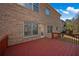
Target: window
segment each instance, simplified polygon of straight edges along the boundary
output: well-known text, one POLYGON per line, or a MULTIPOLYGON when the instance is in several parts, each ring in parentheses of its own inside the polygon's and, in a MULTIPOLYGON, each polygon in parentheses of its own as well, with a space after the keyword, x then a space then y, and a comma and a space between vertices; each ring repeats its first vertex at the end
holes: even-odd
POLYGON ((57 32, 58 31, 58 27, 56 27, 57 32))
POLYGON ((33 23, 29 22, 30 23, 24 23, 24 37, 35 35, 39 34, 38 33, 38 24, 33 23))
POLYGON ((33 10, 37 12, 39 12, 39 3, 33 3, 33 10))
POLYGON ((79 32, 79 24, 77 27, 77 32, 79 32))
POLYGON ((47 7, 45 10, 45 13, 48 17, 51 13, 51 12, 47 7))
POLYGON ((33 30, 33 35, 39 34, 38 33, 38 25, 36 24, 32 24, 33 28, 32 32, 33 30))
POLYGON ((32 9, 32 3, 26 3, 23 5, 27 8, 32 9))
POLYGON ((52 30, 53 26, 47 26, 47 33, 52 33, 52 30))
POLYGON ((24 36, 31 36, 31 24, 29 22, 28 24, 24 24, 24 36))
POLYGON ((26 8, 31 9, 37 12, 39 12, 39 3, 23 3, 25 4, 21 3, 23 4, 19 4, 25 7, 26 8))

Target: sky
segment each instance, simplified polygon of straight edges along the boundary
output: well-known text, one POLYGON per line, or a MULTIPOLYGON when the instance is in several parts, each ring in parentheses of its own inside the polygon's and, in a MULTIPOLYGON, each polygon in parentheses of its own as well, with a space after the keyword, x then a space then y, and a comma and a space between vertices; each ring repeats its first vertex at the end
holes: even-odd
POLYGON ((67 19, 71 20, 71 18, 72 20, 74 16, 75 17, 79 12, 79 3, 51 3, 50 5, 58 12, 61 14, 61 15, 60 19, 65 21, 67 19))

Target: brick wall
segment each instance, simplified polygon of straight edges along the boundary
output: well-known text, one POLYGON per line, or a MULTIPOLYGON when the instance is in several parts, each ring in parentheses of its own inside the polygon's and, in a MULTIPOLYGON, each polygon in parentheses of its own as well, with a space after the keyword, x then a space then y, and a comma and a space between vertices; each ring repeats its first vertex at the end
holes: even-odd
MULTIPOLYGON (((50 4, 40 4, 40 12, 39 13, 35 12, 32 10, 25 8, 18 4, 0 4, 0 28, 1 26, 0 31, 0 35, 2 35, 7 32, 9 36, 8 44, 9 46, 12 45, 17 44, 28 41, 33 40, 40 38, 40 34, 37 35, 37 36, 29 38, 24 38, 23 35, 23 25, 25 20, 26 22, 29 21, 35 22, 39 24, 44 24, 45 26, 44 25, 45 29, 47 28, 46 25, 50 24, 48 25, 53 25, 53 30, 54 32, 58 32, 60 31, 56 30, 56 26, 58 26, 59 25, 58 20, 59 22, 59 17, 60 15, 53 9, 48 5, 50 4), (52 12, 52 15, 50 16, 46 16, 44 12, 44 10, 47 6, 52 12)), ((45 35, 49 37, 51 37, 51 34, 47 34, 46 32, 48 31, 45 31, 45 35)), ((39 31, 40 33, 40 30, 39 31)))

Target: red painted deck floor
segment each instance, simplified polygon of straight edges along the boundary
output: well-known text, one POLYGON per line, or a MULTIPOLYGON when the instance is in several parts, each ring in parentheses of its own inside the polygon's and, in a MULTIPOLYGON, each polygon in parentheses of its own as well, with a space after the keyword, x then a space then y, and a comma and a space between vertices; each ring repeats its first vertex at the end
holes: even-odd
POLYGON ((72 56, 79 55, 79 46, 77 45, 75 45, 71 43, 62 41, 63 40, 53 39, 43 38, 45 39, 41 39, 28 42, 18 45, 7 48, 4 55, 7 56, 72 56))

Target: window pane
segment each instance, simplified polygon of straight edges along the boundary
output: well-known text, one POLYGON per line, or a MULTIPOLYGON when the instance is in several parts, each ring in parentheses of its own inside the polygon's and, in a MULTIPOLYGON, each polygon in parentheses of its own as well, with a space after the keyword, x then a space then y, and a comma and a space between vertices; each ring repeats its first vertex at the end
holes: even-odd
POLYGON ((77 27, 77 31, 79 32, 79 24, 77 27))
POLYGON ((34 6, 39 7, 39 3, 33 3, 34 6))
POLYGON ((33 35, 39 34, 38 33, 38 25, 37 24, 33 24, 33 35))
POLYGON ((28 24, 24 25, 24 36, 30 36, 31 34, 31 24, 28 24))
POLYGON ((39 3, 33 3, 33 10, 39 12, 39 3))
POLYGON ((25 3, 25 7, 31 9, 32 9, 32 3, 25 3))
POLYGON ((49 16, 51 13, 49 9, 47 7, 45 10, 45 14, 49 16))
POLYGON ((52 33, 52 29, 53 27, 52 26, 48 26, 47 28, 47 32, 50 33, 52 33))
POLYGON ((58 27, 56 27, 56 30, 58 30, 58 27))
POLYGON ((47 26, 47 33, 49 33, 49 26, 47 26))
POLYGON ((24 36, 28 37, 27 36, 37 35, 38 33, 38 24, 33 23, 29 22, 31 23, 25 23, 24 28, 24 36))
POLYGON ((52 34, 52 28, 54 27, 50 26, 50 31, 52 34))

